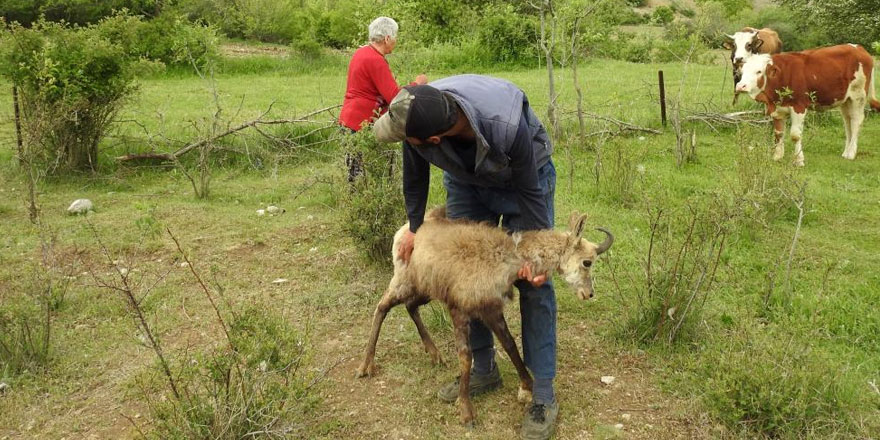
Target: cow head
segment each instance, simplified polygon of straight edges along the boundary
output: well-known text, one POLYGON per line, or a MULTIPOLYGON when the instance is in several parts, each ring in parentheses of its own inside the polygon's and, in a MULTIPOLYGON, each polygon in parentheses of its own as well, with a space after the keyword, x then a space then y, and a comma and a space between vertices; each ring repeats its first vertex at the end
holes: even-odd
POLYGON ((757 30, 752 29, 738 32, 732 35, 726 35, 729 40, 724 43, 724 47, 731 50, 730 58, 733 66, 734 76, 734 82, 737 83, 741 78, 742 67, 746 60, 753 55, 760 53, 759 51, 764 42, 759 36, 757 30))
POLYGON ((748 93, 753 99, 764 90, 766 86, 768 78, 774 78, 780 71, 778 66, 773 65, 771 56, 766 54, 751 56, 742 66, 742 71, 740 80, 736 84, 735 91, 738 93, 748 93))
POLYGON ((562 274, 566 282, 576 291, 579 298, 584 300, 595 296, 591 276, 591 268, 597 257, 608 250, 613 243, 614 237, 607 229, 597 228, 607 236, 601 244, 596 244, 582 238, 587 216, 572 212, 566 245, 558 271, 562 274))

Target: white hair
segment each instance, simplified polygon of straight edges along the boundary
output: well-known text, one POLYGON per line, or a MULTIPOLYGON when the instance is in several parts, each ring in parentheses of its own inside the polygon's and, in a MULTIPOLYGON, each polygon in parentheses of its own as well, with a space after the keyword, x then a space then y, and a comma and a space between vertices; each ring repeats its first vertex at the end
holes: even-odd
POLYGON ((382 16, 377 18, 370 23, 369 28, 369 40, 372 42, 382 42, 386 37, 397 38, 398 30, 398 25, 396 21, 391 18, 382 16))

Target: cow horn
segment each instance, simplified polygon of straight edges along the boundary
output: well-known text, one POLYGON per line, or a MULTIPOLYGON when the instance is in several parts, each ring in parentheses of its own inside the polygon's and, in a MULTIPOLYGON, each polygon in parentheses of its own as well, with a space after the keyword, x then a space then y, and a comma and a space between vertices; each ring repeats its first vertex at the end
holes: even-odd
POLYGON ((726 37, 732 40, 734 40, 735 39, 733 35, 731 35, 725 34, 726 37))
POLYGON ((606 234, 606 239, 602 243, 598 245, 597 250, 596 248, 597 256, 607 251, 612 245, 614 241, 614 237, 612 233, 604 228, 600 227, 596 229, 606 234))

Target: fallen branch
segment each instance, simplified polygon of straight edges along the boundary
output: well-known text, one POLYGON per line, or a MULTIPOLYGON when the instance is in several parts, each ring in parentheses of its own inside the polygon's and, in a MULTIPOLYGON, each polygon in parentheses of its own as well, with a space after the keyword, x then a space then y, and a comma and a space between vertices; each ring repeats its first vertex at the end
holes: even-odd
POLYGON ((729 113, 701 112, 695 112, 685 118, 685 121, 692 122, 703 122, 715 131, 717 131, 715 125, 720 124, 736 125, 739 124, 762 125, 771 121, 769 117, 755 117, 755 115, 763 115, 764 111, 741 111, 729 113))
POLYGON ((258 117, 250 121, 241 124, 209 138, 188 144, 174 152, 170 153, 147 153, 129 154, 115 158, 119 161, 143 160, 150 161, 176 161, 183 155, 192 150, 214 142, 221 138, 238 132, 251 127, 257 128, 260 125, 274 125, 296 123, 308 123, 315 122, 308 118, 318 114, 332 110, 340 107, 342 105, 335 105, 316 110, 298 118, 266 120, 262 119, 271 111, 272 103, 269 108, 258 117))

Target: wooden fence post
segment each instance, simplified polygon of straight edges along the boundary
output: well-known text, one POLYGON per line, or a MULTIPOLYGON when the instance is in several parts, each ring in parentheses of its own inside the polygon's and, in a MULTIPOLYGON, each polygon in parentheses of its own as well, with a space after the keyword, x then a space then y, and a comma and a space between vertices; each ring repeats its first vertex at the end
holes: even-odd
POLYGON ((663 72, 664 71, 660 70, 658 72, 659 87, 659 91, 661 111, 661 122, 664 127, 667 125, 665 88, 663 72))
POLYGON ((20 114, 18 94, 17 84, 13 83, 13 95, 14 117, 18 154, 18 160, 20 166, 24 163, 24 157, 22 136, 21 131, 20 114))

